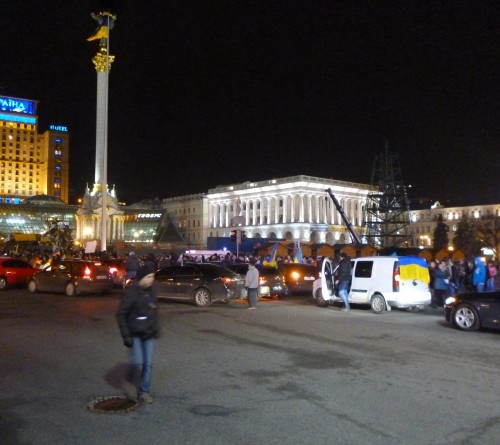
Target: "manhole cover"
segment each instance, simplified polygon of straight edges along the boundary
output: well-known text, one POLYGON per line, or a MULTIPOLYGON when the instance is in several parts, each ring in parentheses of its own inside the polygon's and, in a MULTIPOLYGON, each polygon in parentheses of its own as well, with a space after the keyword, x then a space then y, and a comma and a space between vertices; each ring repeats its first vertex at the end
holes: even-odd
POLYGON ((140 405, 138 401, 124 396, 104 396, 96 399, 87 404, 87 409, 94 412, 105 413, 123 413, 132 411, 136 409, 140 405))

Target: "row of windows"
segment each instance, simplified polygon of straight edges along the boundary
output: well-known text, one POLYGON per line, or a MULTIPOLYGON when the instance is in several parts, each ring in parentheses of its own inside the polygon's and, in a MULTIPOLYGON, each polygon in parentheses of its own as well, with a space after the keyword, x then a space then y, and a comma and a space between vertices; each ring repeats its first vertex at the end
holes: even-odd
POLYGON ((31 124, 21 123, 16 123, 5 121, 0 121, 0 126, 5 127, 21 129, 30 130, 32 131, 36 129, 36 126, 31 124))
MULTIPOLYGON (((6 135, 4 132, 1 137, 1 140, 4 141, 14 141, 14 137, 12 134, 6 135)), ((28 142, 28 137, 26 136, 23 137, 21 141, 21 136, 17 135, 16 134, 15 141, 18 142, 22 142, 20 141, 27 142, 28 142)), ((34 143, 34 138, 32 135, 29 139, 30 144, 31 143, 34 143)))
MULTIPOLYGON (((10 177, 0 176, 0 181, 3 182, 7 181, 11 181, 13 180, 12 177, 10 177)), ((20 179, 16 177, 14 179, 15 183, 17 183, 22 182, 27 180, 22 178, 20 182, 20 179)), ((29 183, 33 183, 33 179, 31 177, 28 181, 29 183)), ((37 177, 36 183, 40 182, 40 181, 37 177)), ((37 172, 37 176, 39 175, 37 172)))
POLYGON ((180 228, 189 228, 193 227, 194 229, 197 225, 197 227, 201 227, 201 221, 199 220, 186 220, 182 221, 179 221, 178 226, 180 228), (192 226, 191 224, 192 222, 192 226))
POLYGON ((196 208, 187 208, 182 209, 176 209, 174 212, 175 215, 179 214, 194 213, 196 213, 196 208), (192 212, 191 211, 192 209, 192 212))

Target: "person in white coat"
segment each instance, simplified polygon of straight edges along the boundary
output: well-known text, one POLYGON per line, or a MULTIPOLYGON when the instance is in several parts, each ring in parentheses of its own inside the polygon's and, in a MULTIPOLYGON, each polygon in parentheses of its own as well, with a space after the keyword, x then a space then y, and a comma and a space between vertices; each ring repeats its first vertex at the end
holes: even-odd
POLYGON ((257 306, 258 295, 259 285, 259 270, 255 267, 256 261, 254 258, 250 258, 248 271, 245 278, 245 286, 247 290, 248 308, 250 310, 255 310, 257 306))

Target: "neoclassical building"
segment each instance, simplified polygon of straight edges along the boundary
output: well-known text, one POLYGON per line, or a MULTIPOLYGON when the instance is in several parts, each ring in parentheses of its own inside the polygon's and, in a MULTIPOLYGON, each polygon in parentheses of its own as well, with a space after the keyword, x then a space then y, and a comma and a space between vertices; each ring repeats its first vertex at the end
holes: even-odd
POLYGON ((357 233, 361 233, 364 205, 371 185, 301 175, 289 177, 221 186, 209 190, 206 196, 208 203, 208 236, 219 237, 227 237, 234 228, 245 230, 246 238, 276 238, 306 242, 311 241, 332 244, 351 241, 346 227, 326 190, 331 189, 357 233))
POLYGON ((433 246, 433 234, 437 224, 438 218, 441 217, 448 228, 448 237, 451 244, 460 221, 465 218, 472 220, 478 219, 482 217, 500 217, 500 204, 479 205, 459 207, 444 207, 437 201, 431 208, 420 210, 411 210, 410 212, 414 234, 419 246, 423 248, 433 246))

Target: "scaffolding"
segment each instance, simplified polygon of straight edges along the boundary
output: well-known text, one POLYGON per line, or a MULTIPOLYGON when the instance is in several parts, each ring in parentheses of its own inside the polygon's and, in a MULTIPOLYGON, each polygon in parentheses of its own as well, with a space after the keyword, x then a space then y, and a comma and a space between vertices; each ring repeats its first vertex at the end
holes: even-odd
POLYGON ((389 152, 387 146, 385 152, 375 157, 370 190, 367 196, 365 207, 365 238, 368 243, 381 249, 400 248, 416 248, 416 243, 410 216, 409 202, 405 185, 404 185, 398 157, 389 152))

